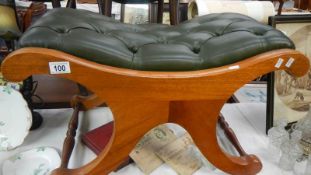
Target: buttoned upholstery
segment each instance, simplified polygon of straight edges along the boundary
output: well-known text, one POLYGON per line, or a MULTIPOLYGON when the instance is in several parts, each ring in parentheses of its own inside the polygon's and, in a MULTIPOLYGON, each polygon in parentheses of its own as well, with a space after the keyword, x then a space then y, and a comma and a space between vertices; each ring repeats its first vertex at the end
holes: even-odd
POLYGON ((180 71, 197 70, 217 67, 233 63, 267 51, 284 48, 294 48, 294 44, 281 32, 269 26, 260 23, 248 17, 239 14, 229 13, 214 14, 198 17, 177 26, 170 26, 159 24, 147 24, 139 25, 125 24, 114 20, 114 19, 83 10, 65 9, 54 9, 46 14, 32 26, 28 30, 22 37, 19 43, 19 47, 41 47, 59 50, 98 63, 117 67, 141 70, 166 71, 180 71))

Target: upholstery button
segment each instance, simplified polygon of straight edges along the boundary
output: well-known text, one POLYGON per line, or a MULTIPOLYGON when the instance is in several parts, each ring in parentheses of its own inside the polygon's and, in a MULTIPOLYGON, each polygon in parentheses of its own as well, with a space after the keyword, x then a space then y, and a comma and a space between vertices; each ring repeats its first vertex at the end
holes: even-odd
POLYGON ((193 52, 197 54, 200 52, 201 47, 199 41, 195 41, 193 45, 193 52))
MULTIPOLYGON (((66 33, 66 31, 65 33, 66 29, 64 28, 59 28, 58 27, 57 32, 61 34, 66 33)), ((67 30, 68 31, 68 28, 67 30)))
POLYGON ((158 43, 166 43, 166 38, 164 37, 159 37, 158 41, 160 42, 158 43))
POLYGON ((265 35, 267 31, 253 31, 255 32, 251 32, 255 35, 260 36, 264 36, 265 35))
POLYGON ((194 49, 193 47, 193 52, 197 54, 200 52, 200 47, 195 47, 194 49))
POLYGON ((138 47, 136 46, 131 46, 130 48, 129 46, 129 50, 133 52, 133 53, 137 53, 138 49, 138 47))

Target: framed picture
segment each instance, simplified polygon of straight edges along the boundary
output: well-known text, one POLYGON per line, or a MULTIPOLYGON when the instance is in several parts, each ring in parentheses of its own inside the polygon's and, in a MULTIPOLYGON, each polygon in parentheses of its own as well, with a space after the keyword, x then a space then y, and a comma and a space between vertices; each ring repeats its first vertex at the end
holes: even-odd
MULTIPOLYGON (((297 122, 297 121, 305 116, 309 109, 309 106, 311 102, 311 72, 309 71, 305 76, 297 78, 291 76, 284 71, 277 71, 268 75, 268 91, 267 93, 268 97, 267 104, 267 114, 266 131, 270 128, 275 125, 276 121, 281 118, 285 118, 288 122, 288 126, 293 123, 297 122)), ((277 29, 281 31, 291 39, 295 43, 296 49, 304 54, 311 59, 311 15, 285 15, 283 16, 274 16, 269 18, 269 24, 277 29)))
POLYGON ((264 81, 254 81, 245 85, 235 92, 233 96, 232 97, 235 103, 266 103, 267 101, 267 83, 264 81))
POLYGON ((121 5, 121 8, 124 8, 123 13, 124 11, 124 15, 121 15, 121 17, 124 18, 120 20, 126 23, 135 24, 143 24, 148 23, 149 12, 148 11, 148 5, 146 4, 127 4, 125 5, 121 5))

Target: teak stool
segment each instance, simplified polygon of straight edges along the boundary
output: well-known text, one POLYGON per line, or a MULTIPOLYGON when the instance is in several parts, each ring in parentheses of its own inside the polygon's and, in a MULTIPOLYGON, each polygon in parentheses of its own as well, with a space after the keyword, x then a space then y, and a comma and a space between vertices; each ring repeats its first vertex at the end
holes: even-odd
POLYGON ((233 13, 215 14, 199 17, 173 27, 161 25, 134 25, 124 24, 104 16, 97 15, 87 11, 68 9, 57 9, 49 12, 31 27, 22 37, 19 42, 20 49, 9 55, 4 61, 2 69, 5 78, 12 81, 20 81, 33 74, 52 74, 58 77, 66 78, 82 84, 95 94, 80 100, 84 109, 92 108, 104 102, 110 107, 114 117, 114 129, 113 136, 105 149, 96 159, 84 166, 76 169, 61 168, 54 170, 53 174, 87 174, 91 175, 106 174, 115 169, 128 155, 142 136, 155 126, 168 122, 177 123, 186 129, 191 135, 195 143, 208 160, 218 168, 230 174, 238 175, 256 174, 261 170, 262 164, 255 155, 247 155, 238 157, 227 154, 219 147, 216 137, 216 125, 221 108, 234 92, 248 82, 263 74, 282 69, 295 76, 302 76, 309 70, 309 61, 304 55, 297 51, 293 50, 294 45, 283 33, 270 27, 259 23, 248 17, 233 13))

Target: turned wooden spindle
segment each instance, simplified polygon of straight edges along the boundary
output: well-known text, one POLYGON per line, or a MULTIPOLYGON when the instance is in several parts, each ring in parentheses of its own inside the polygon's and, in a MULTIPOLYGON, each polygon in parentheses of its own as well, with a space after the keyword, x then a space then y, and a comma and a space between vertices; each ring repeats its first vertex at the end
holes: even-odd
POLYGON ((221 115, 220 115, 218 120, 221 127, 223 129, 226 136, 230 141, 238 152, 239 152, 240 156, 244 156, 247 155, 247 154, 242 147, 239 142, 234 132, 227 122, 226 122, 225 118, 221 115))
POLYGON ((74 111, 68 125, 68 129, 67 131, 65 141, 64 139, 62 154, 61 160, 61 164, 60 168, 67 168, 70 158, 72 152, 75 144, 76 128, 77 130, 79 119, 78 121, 79 112, 81 105, 80 103, 76 103, 74 106, 74 111))

